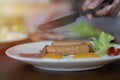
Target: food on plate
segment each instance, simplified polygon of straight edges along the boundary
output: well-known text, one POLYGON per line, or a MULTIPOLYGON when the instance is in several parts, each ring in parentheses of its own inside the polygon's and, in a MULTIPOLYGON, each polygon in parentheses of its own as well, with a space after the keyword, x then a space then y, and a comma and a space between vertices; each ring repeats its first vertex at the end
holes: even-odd
MULTIPOLYGON (((51 45, 45 45, 43 48, 40 52, 41 53, 34 53, 36 54, 32 53, 29 54, 25 53, 20 53, 20 56, 25 57, 41 58, 43 58, 46 54, 53 53, 57 55, 66 56, 73 55, 79 53, 88 53, 93 52, 93 48, 92 44, 88 41, 68 41, 68 42, 66 41, 61 41, 61 42, 65 44, 63 45, 53 45, 53 43, 57 43, 58 42, 59 44, 60 41, 53 41, 51 45), (78 44, 72 44, 74 43, 80 43, 78 44), (68 44, 68 43, 70 44, 69 45, 65 45, 68 44), (69 42, 72 42, 73 43, 71 43, 69 42)), ((53 54, 49 54, 52 55, 53 57, 53 54)))
POLYGON ((63 45, 72 45, 85 44, 91 45, 91 43, 87 41, 74 40, 60 40, 58 41, 53 41, 51 45, 57 46, 60 45, 58 46, 63 45))
MULTIPOLYGON (((99 38, 91 38, 93 39, 93 43, 89 41, 83 41, 79 40, 75 41, 71 40, 73 41, 68 40, 64 41, 54 41, 49 45, 45 45, 37 56, 39 58, 59 59, 66 58, 70 56, 74 59, 92 58, 100 58, 100 57, 105 55, 112 56, 118 55, 120 53, 120 49, 119 48, 115 48, 114 44, 110 42, 115 38, 113 36, 107 33, 101 32, 103 33, 101 33, 99 38)), ((28 53, 27 55, 29 55, 28 53)))
POLYGON ((83 53, 79 54, 75 54, 73 58, 75 59, 79 59, 88 58, 99 58, 100 56, 100 55, 93 53, 83 53))
POLYGON ((111 47, 107 50, 107 54, 110 56, 114 56, 120 54, 120 49, 119 48, 111 47))
POLYGON ((114 38, 112 35, 111 35, 107 33, 102 32, 99 37, 97 40, 97 38, 93 38, 93 40, 94 48, 93 46, 95 53, 96 53, 102 56, 102 55, 106 55, 107 54, 107 50, 111 47, 115 46, 114 45, 114 44, 110 42, 115 39, 114 38))
MULTIPOLYGON (((59 53, 64 56, 67 56, 72 54, 81 53, 89 53, 90 51, 90 46, 86 44, 81 44, 77 45, 70 45, 66 46, 68 45, 65 45, 61 46, 63 45, 59 46, 50 46, 46 45, 43 50, 46 51, 43 53, 54 53, 58 54, 59 53)), ((43 52, 43 51, 42 50, 42 52, 43 52)))
POLYGON ((53 46, 57 46, 70 45, 79 45, 84 44, 89 46, 90 50, 90 51, 94 51, 93 50, 91 42, 87 41, 77 40, 56 40, 58 41, 53 41, 51 45, 53 46))
POLYGON ((52 53, 47 53, 49 54, 45 54, 43 58, 47 59, 51 58, 49 59, 62 59, 64 57, 60 54, 52 53))

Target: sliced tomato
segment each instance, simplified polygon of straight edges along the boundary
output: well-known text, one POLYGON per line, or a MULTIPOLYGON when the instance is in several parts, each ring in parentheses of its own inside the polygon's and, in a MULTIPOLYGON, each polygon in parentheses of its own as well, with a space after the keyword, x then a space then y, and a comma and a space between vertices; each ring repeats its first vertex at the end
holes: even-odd
POLYGON ((120 54, 120 48, 117 48, 116 51, 117 54, 120 54))
POLYGON ((120 50, 116 50, 115 47, 110 47, 107 52, 107 53, 109 56, 113 56, 118 55, 118 53, 120 50))

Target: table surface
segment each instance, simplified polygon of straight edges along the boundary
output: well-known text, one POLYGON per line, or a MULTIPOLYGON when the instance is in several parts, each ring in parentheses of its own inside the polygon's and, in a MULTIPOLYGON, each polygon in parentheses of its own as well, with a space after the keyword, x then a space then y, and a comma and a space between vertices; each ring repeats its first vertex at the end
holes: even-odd
POLYGON ((106 65, 104 67, 92 70, 84 71, 67 72, 49 71, 45 70, 41 70, 36 68, 31 65, 15 60, 10 58, 5 55, 5 52, 6 48, 0 50, 0 80, 74 80, 79 79, 84 80, 82 79, 87 80, 120 80, 120 60, 114 62, 106 65))

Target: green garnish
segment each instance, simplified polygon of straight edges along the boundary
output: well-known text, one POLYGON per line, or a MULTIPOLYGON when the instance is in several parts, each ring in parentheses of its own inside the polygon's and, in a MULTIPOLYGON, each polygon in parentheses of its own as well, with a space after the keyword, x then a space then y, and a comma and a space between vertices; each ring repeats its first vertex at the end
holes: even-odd
POLYGON ((115 38, 113 36, 107 33, 101 32, 100 37, 98 39, 94 38, 93 39, 94 48, 95 52, 96 53, 100 55, 105 55, 106 54, 109 47, 113 46, 113 44, 109 43, 115 38))
POLYGON ((93 27, 92 28, 92 24, 91 26, 88 22, 80 22, 82 23, 78 23, 71 26, 67 29, 69 31, 77 36, 82 37, 92 37, 99 36, 101 32, 101 31, 93 27))

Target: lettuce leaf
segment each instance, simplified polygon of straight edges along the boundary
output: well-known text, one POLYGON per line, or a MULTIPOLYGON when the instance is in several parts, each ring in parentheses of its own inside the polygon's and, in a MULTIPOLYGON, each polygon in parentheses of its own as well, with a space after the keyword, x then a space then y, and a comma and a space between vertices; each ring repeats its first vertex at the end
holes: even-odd
POLYGON ((110 42, 115 38, 111 35, 107 33, 101 32, 100 37, 98 39, 94 38, 93 39, 94 48, 95 52, 96 53, 100 55, 105 55, 106 54, 109 47, 113 46, 110 42))
POLYGON ((82 22, 75 24, 68 28, 68 32, 69 30, 70 32, 75 34, 76 36, 83 37, 92 37, 99 36, 101 32, 100 30, 93 27, 92 28, 92 24, 91 26, 88 22, 82 22))

